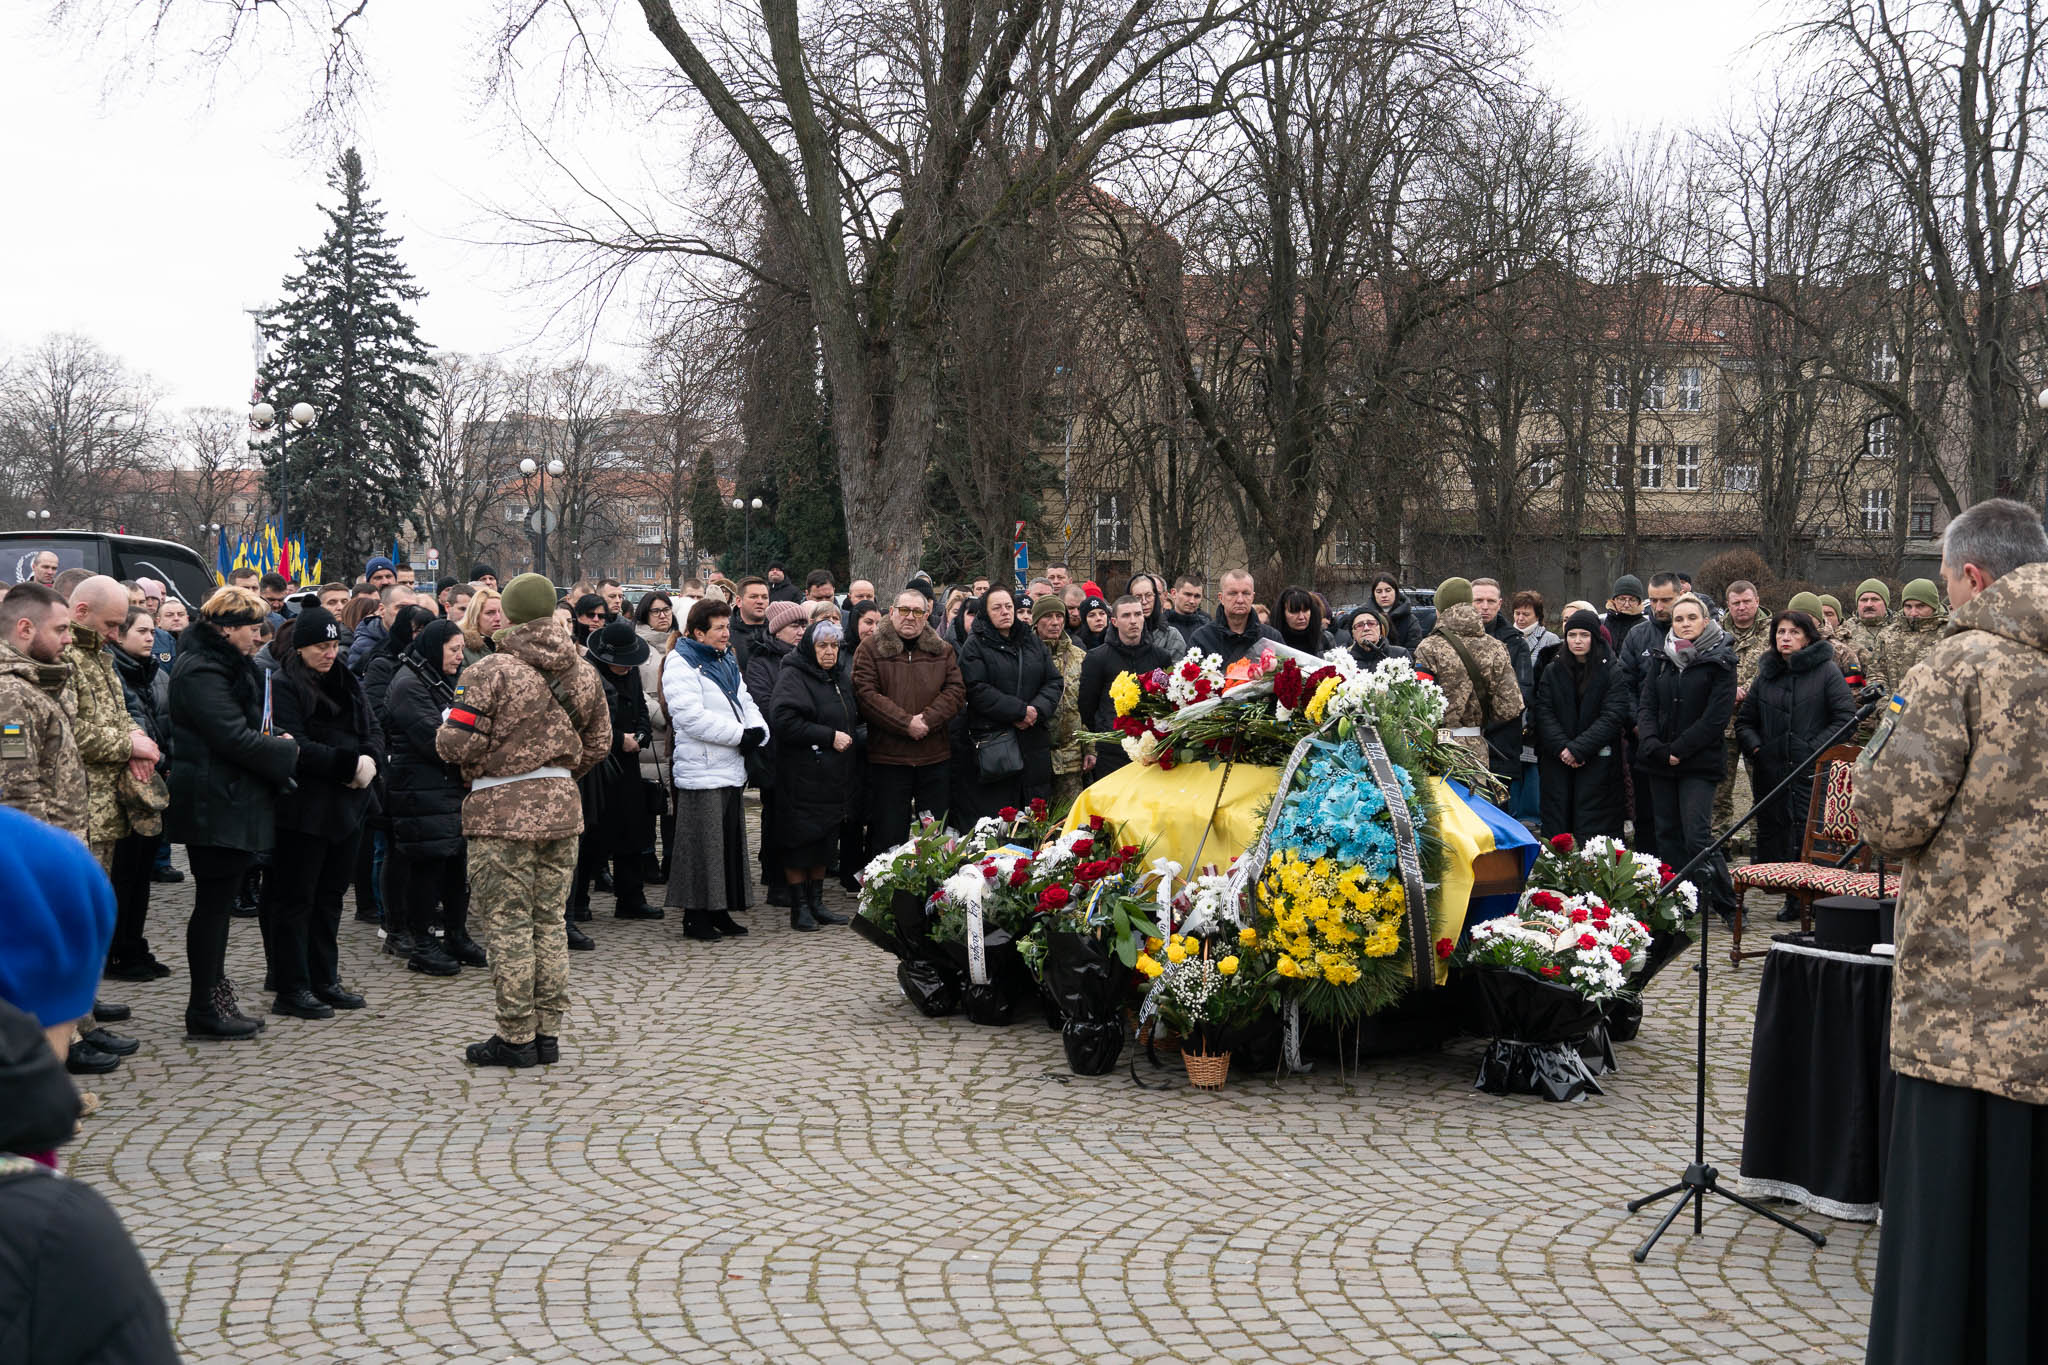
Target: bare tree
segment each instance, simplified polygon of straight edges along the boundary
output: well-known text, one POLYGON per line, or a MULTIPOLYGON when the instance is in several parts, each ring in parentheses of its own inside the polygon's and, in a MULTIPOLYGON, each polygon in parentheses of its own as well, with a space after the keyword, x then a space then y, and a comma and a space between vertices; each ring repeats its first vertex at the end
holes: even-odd
POLYGON ((648 427, 631 449, 636 461, 630 481, 640 498, 659 510, 668 583, 677 584, 695 573, 699 547, 693 531, 691 496, 700 460, 712 458, 707 452, 731 439, 730 368, 727 338, 704 311, 676 311, 644 345, 642 377, 651 411, 648 427))
POLYGON ((494 359, 443 353, 435 364, 436 395, 429 414, 431 438, 422 459, 425 490, 414 518, 417 530, 441 552, 443 563, 459 573, 503 541, 507 508, 517 490, 517 462, 521 455, 521 425, 509 420, 514 393, 512 380, 494 359))
POLYGON ((251 507, 260 497, 260 478, 246 446, 247 414, 220 408, 195 408, 184 411, 174 422, 149 486, 158 506, 157 518, 166 535, 200 550, 204 559, 211 549, 211 526, 222 525, 224 535, 246 534, 256 518, 235 514, 236 506, 251 507))
POLYGON ((128 371, 121 362, 84 336, 63 334, 48 336, 0 370, 0 465, 10 472, 15 496, 54 513, 55 523, 106 531, 119 524, 128 499, 160 457, 156 397, 144 379, 128 371))

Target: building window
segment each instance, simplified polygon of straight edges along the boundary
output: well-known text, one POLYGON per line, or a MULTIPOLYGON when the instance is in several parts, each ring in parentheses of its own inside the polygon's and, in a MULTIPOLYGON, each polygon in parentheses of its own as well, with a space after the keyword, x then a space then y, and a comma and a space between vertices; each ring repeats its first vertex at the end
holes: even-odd
POLYGON ((1333 538, 1332 561, 1336 566, 1351 567, 1359 566, 1368 562, 1366 537, 1361 533, 1350 529, 1340 529, 1333 538))
POLYGON ((529 508, 525 503, 508 501, 504 506, 504 520, 509 524, 516 524, 524 521, 528 514, 529 508))
POLYGON ((1935 533, 1936 504, 1929 500, 1914 500, 1910 506, 1910 518, 1909 529, 1912 537, 1922 539, 1932 538, 1935 533))
POLYGON ((1899 367, 1897 352, 1888 338, 1879 338, 1870 343, 1867 355, 1867 377, 1878 382, 1894 382, 1898 379, 1899 367))
POLYGON ((1861 529, 1867 533, 1884 533, 1890 531, 1891 515, 1891 491, 1884 489, 1866 489, 1861 492, 1861 529))
POLYGON ((1645 489, 1659 489, 1663 486, 1664 448, 1659 445, 1643 445, 1640 449, 1640 457, 1638 467, 1638 487, 1645 489))
POLYGON ((1643 383, 1643 408, 1647 411, 1662 411, 1666 405, 1667 392, 1665 372, 1661 366, 1650 366, 1645 368, 1643 383))
POLYGON ((1697 445, 1680 445, 1673 447, 1674 488, 1685 490, 1695 490, 1701 488, 1701 447, 1697 445))
POLYGON ((1760 467, 1757 463, 1746 461, 1726 464, 1723 468, 1722 483, 1724 490, 1732 492, 1756 492, 1760 483, 1760 467))
POLYGON ((1628 379, 1626 369, 1620 366, 1607 366, 1605 373, 1605 388, 1604 403, 1607 411, 1622 411, 1626 409, 1629 389, 1628 379))
POLYGON ((1104 493, 1097 496, 1094 521, 1094 551, 1100 555, 1128 555, 1131 549, 1132 529, 1129 511, 1119 493, 1104 493))
POLYGON ((1703 379, 1701 366, 1687 366, 1677 369, 1677 408, 1682 411, 1700 411, 1703 406, 1703 379))
POLYGON ((1609 445, 1607 448, 1608 486, 1613 489, 1621 489, 1624 485, 1628 463, 1626 447, 1619 445, 1609 445))
POLYGON ((1896 417, 1887 415, 1873 418, 1866 422, 1863 455, 1868 458, 1879 459, 1890 459, 1895 452, 1896 417))
POLYGON ((1557 475, 1563 446, 1557 443, 1539 443, 1533 447, 1532 457, 1527 474, 1532 485, 1539 488, 1550 484, 1557 475))

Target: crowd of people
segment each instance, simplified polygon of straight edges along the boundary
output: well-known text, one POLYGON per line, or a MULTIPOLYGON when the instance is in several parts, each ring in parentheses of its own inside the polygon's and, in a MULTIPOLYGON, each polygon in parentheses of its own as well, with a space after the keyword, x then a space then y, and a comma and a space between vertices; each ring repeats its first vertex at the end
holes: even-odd
MULTIPOLYGON (((1361 666, 1407 657, 1446 692, 1448 729, 1508 785, 1510 810, 1543 834, 1619 835, 1679 866, 1731 818, 1735 772, 1745 764, 1758 794, 1795 779, 1757 815, 1757 856, 1796 857, 1808 788, 1794 770, 1856 713, 1855 687, 1897 679, 1938 636, 1942 598, 1928 579, 1907 583, 1896 618, 1884 582, 1865 581, 1847 618, 1833 600, 1800 593, 1769 615, 1754 584, 1732 582, 1716 606, 1677 571, 1619 578, 1603 606, 1575 600, 1551 618, 1541 597, 1486 577, 1445 580, 1425 606, 1381 574, 1363 604, 1336 612, 1316 591, 1289 585, 1264 605, 1247 570, 1222 574, 1212 610, 1202 576, 1135 573, 1113 595, 1055 565, 1020 589, 982 578, 944 591, 920 574, 885 600, 865 578, 840 591, 829 571, 695 582, 628 601, 615 579, 556 587, 532 574, 503 585, 488 564, 430 585, 380 556, 354 581, 295 587, 280 575, 238 570, 194 612, 157 582, 64 573, 45 555, 0 604, 0 775, 7 802, 84 838, 112 885, 118 911, 105 977, 150 982, 171 973, 149 946, 150 887, 184 877, 169 855, 181 843, 196 886, 185 932, 188 1034, 229 1041, 265 1028, 223 966, 233 918, 259 921, 270 1015, 319 1021, 366 1004, 337 948, 346 901, 381 933, 381 952, 432 978, 493 970, 499 1027, 469 1060, 519 1066, 555 1057, 570 951, 591 950, 592 890, 610 892, 618 920, 679 918, 682 935, 705 943, 742 936, 756 891, 801 933, 844 922, 823 897, 930 811, 961 826, 1041 797, 1058 807, 1128 762, 1121 744, 1087 739, 1112 730, 1116 676, 1170 666, 1192 648, 1231 664, 1271 642, 1321 655, 1345 648, 1361 666), (751 843, 742 798, 751 788, 761 804, 751 843)), ((112 1029, 127 1010, 103 998, 71 1035, 70 1069, 102 1074, 140 1045, 112 1029)), ((1699 874, 1704 899, 1725 913, 1733 891, 1720 862, 1699 874)))

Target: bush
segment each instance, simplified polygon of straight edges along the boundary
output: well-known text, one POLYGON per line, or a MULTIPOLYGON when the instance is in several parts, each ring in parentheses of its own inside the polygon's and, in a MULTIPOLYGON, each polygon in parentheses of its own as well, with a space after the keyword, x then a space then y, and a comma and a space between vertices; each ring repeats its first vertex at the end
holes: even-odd
POLYGON ((1701 564, 1695 576, 1695 586, 1709 595, 1714 602, 1725 602, 1727 584, 1744 580, 1754 583, 1767 601, 1775 599, 1775 576, 1766 560, 1754 550, 1743 546, 1716 553, 1701 564))

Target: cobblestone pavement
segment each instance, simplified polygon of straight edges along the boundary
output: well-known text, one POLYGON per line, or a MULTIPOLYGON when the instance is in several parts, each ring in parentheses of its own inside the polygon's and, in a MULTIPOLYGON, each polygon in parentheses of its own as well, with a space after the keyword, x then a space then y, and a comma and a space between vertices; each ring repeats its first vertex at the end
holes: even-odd
MULTIPOLYGON (((69 1151, 68 1168, 109 1194, 154 1269, 188 1360, 203 1361, 1047 1361, 1807 1361, 1860 1359, 1878 1242, 1874 1228, 1815 1218, 1825 1250, 1723 1205, 1696 1239, 1685 1220, 1639 1268, 1628 1257, 1655 1215, 1627 1215, 1623 1200, 1677 1178, 1691 1147, 1692 974, 1675 967, 1653 985, 1645 1024, 1602 1098, 1570 1106, 1485 1096, 1471 1089, 1477 1044, 1280 1082, 1235 1073, 1221 1094, 1068 1075, 1058 1039, 1035 1020, 1002 1030, 918 1017, 899 996, 886 958, 844 928, 798 936, 778 911, 755 909, 750 938, 705 946, 683 940, 678 922, 615 923, 598 897, 597 952, 572 955, 575 1004, 558 1066, 514 1073, 467 1069, 459 1047, 490 1032, 488 973, 433 980, 376 956, 373 927, 344 922, 343 971, 371 1008, 322 1023, 275 1018, 254 1045, 184 1041, 181 933, 190 884, 157 888, 151 937, 178 974, 155 985, 108 984, 108 996, 132 1003, 143 1051, 99 1085, 107 1107, 69 1151)), ((1733 971, 1715 970, 1708 1156, 1735 1167, 1758 963, 1733 971)), ((230 962, 252 1013, 260 974, 256 923, 236 920, 230 962)))

